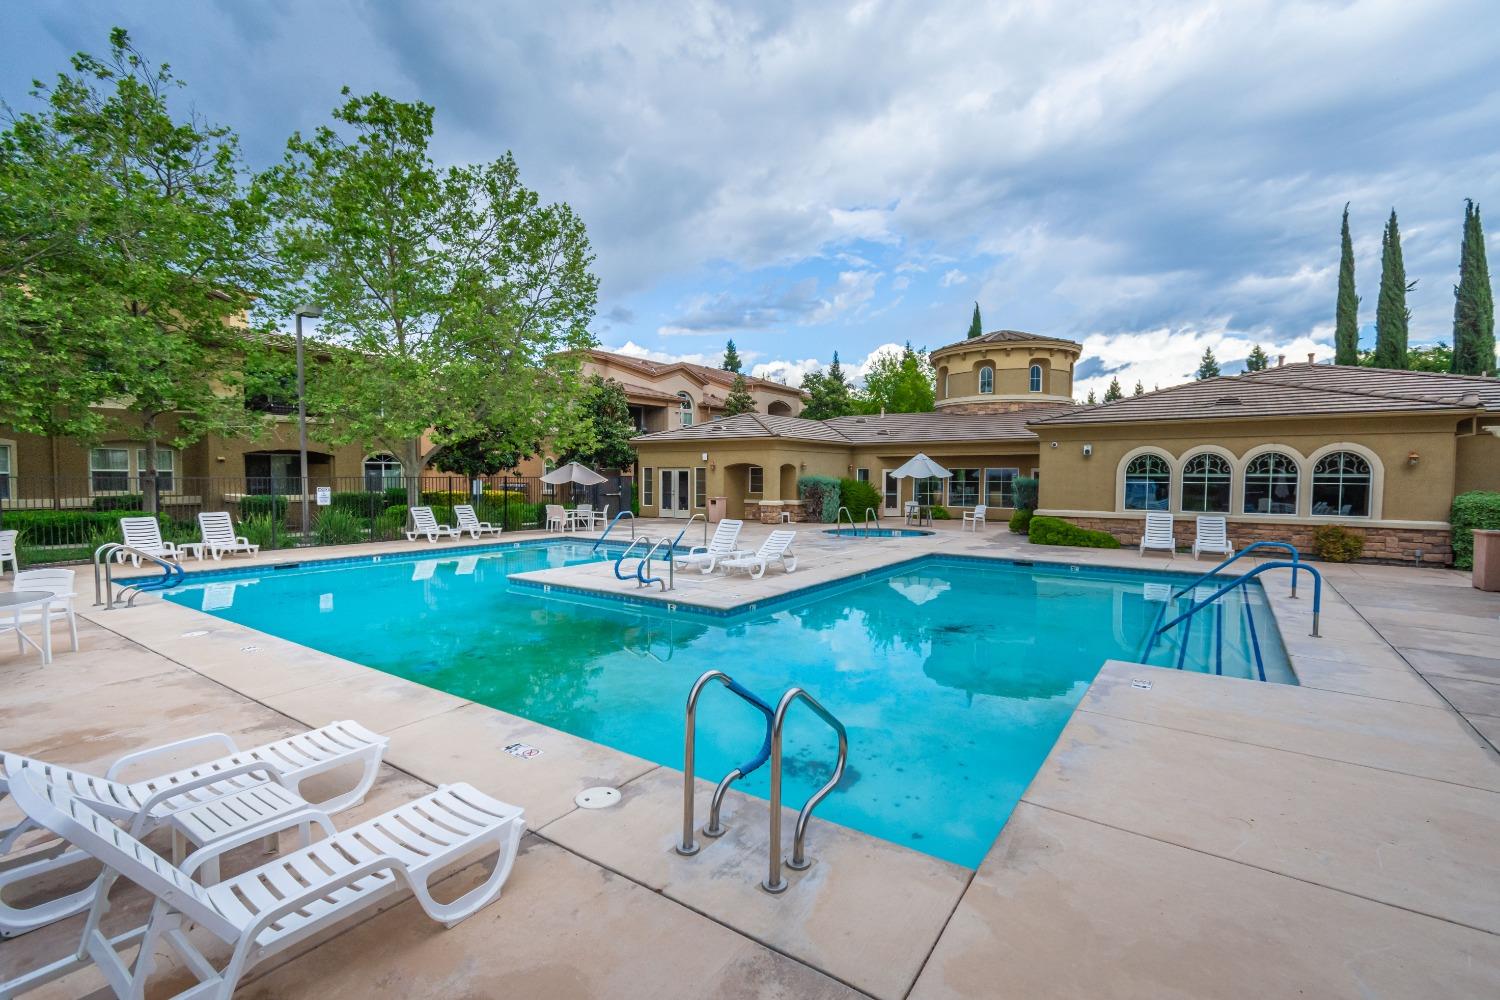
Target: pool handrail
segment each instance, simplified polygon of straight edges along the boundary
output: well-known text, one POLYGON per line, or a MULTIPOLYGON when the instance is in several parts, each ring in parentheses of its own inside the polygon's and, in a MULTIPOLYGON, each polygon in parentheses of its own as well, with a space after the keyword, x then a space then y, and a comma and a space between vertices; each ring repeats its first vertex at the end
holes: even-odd
POLYGON ((633 512, 629 510, 623 510, 616 514, 594 545, 591 551, 597 551, 618 522, 623 518, 630 517, 632 521, 631 526, 631 537, 633 542, 636 537, 636 531, 635 516, 633 512))
POLYGON ((1209 597, 1195 603, 1186 611, 1157 628, 1155 635, 1159 635, 1194 615, 1234 588, 1244 585, 1262 573, 1272 569, 1287 568, 1292 569, 1294 577, 1298 571, 1311 573, 1314 583, 1314 593, 1311 637, 1321 638, 1319 627, 1321 604, 1321 575, 1317 569, 1301 561, 1283 561, 1264 562, 1219 587, 1209 597))
POLYGON ((771 732, 770 818, 767 878, 761 887, 770 894, 779 894, 789 887, 781 874, 782 780, 782 734, 788 711, 795 702, 802 700, 834 730, 838 738, 838 756, 833 773, 829 780, 809 798, 800 811, 795 825, 792 858, 785 861, 786 866, 799 871, 811 866, 804 856, 804 843, 807 826, 814 809, 839 783, 844 773, 848 750, 847 732, 842 723, 803 688, 794 686, 784 694, 777 706, 771 732))
POLYGON ((835 534, 841 536, 841 529, 843 517, 847 515, 851 528, 851 533, 857 536, 858 532, 858 528, 853 519, 852 513, 847 506, 840 506, 836 515, 836 523, 835 534))
MULTIPOLYGON (((1229 557, 1190 583, 1173 592, 1172 599, 1176 599, 1219 573, 1227 567, 1249 553, 1264 548, 1276 548, 1286 550, 1291 556, 1291 562, 1301 565, 1302 561, 1299 553, 1295 546, 1285 541, 1270 540, 1254 542, 1229 557)), ((1296 598, 1297 574, 1293 572, 1292 576, 1291 597, 1296 598)))
POLYGON ((873 514, 874 528, 878 529, 880 525, 880 516, 878 511, 872 507, 866 507, 862 520, 862 527, 866 532, 868 537, 871 529, 870 524, 873 514))
POLYGON ((632 540, 625 550, 620 553, 615 560, 613 568, 616 579, 627 580, 632 577, 621 572, 621 566, 625 558, 635 549, 638 544, 645 543, 649 546, 652 540, 646 534, 632 540))
POLYGON ((676 540, 669 540, 664 536, 656 541, 647 551, 646 555, 638 562, 635 575, 639 586, 648 586, 653 583, 659 584, 664 592, 675 588, 675 563, 673 556, 677 543, 688 529, 684 528, 676 540), (666 546, 666 559, 668 566, 668 581, 664 581, 658 577, 651 576, 651 561, 656 552, 665 542, 666 546))
POLYGON ((94 555, 95 591, 95 606, 103 605, 105 610, 112 610, 118 601, 131 594, 125 602, 126 607, 133 607, 134 602, 141 593, 169 589, 180 584, 185 577, 185 572, 180 564, 172 563, 152 553, 118 542, 108 542, 96 548, 94 555), (162 578, 129 583, 122 586, 118 594, 115 593, 112 566, 116 557, 121 554, 138 557, 159 565, 164 570, 162 578), (100 571, 102 566, 103 571, 102 588, 100 571))
POLYGON ((683 825, 681 842, 673 847, 682 856, 693 856, 701 849, 694 839, 696 713, 699 696, 710 681, 718 681, 743 700, 766 715, 766 731, 762 745, 757 754, 738 767, 731 770, 719 783, 712 798, 709 823, 702 832, 707 836, 719 836, 725 831, 719 824, 720 809, 724 795, 733 782, 753 772, 765 763, 771 753, 772 731, 775 714, 771 706, 720 670, 709 670, 700 676, 691 689, 687 700, 685 721, 683 825))

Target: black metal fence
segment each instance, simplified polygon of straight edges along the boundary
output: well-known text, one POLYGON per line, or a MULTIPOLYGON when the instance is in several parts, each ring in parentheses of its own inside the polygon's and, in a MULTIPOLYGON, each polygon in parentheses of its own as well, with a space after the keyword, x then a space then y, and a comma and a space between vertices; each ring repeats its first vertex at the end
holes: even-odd
POLYGON ((477 519, 512 532, 545 525, 545 504, 608 506, 612 514, 629 507, 634 496, 630 477, 613 477, 598 486, 549 485, 534 477, 494 476, 473 479, 438 473, 409 477, 383 474, 355 477, 310 477, 305 492, 298 478, 158 476, 155 492, 137 476, 122 479, 112 472, 79 477, 0 477, 0 532, 18 531, 15 543, 22 566, 87 561, 99 545, 121 540, 120 518, 156 514, 164 541, 183 543, 199 541, 198 513, 228 511, 237 532, 265 550, 348 544, 404 538, 411 505, 431 506, 439 524, 456 524, 452 509, 455 504, 473 505, 477 519))

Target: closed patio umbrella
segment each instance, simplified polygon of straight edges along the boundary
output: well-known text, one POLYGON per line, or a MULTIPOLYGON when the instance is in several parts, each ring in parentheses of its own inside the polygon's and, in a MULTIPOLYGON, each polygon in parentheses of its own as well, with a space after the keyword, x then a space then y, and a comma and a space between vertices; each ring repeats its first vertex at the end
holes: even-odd
POLYGON ((946 478, 951 477, 952 473, 935 462, 922 453, 919 453, 890 474, 892 478, 946 478))

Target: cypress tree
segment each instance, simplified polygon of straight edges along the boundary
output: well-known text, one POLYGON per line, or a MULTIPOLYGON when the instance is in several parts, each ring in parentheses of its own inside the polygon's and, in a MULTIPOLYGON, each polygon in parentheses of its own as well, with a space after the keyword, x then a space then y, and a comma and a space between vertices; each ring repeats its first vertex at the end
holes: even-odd
POLYGON ((1336 350, 1335 363, 1341 365, 1359 365, 1358 297, 1355 293, 1354 260, 1349 225, 1349 211, 1347 202, 1343 212, 1341 236, 1341 254, 1336 307, 1335 346, 1336 350))
POLYGON ((1376 316, 1376 344, 1371 364, 1376 368, 1401 369, 1406 368, 1410 313, 1406 305, 1406 295, 1410 288, 1406 281, 1396 214, 1393 209, 1385 229, 1382 242, 1382 270, 1376 316))
POLYGON ((734 342, 731 338, 726 344, 726 349, 720 367, 723 370, 739 374, 742 368, 742 362, 734 342))
POLYGON ((1145 390, 1142 382, 1138 380, 1135 386, 1133 394, 1135 396, 1141 396, 1145 394, 1145 390))
POLYGON ((1200 362, 1200 365, 1195 375, 1196 380, 1203 380, 1217 377, 1222 373, 1211 348, 1206 347, 1200 362))
POLYGON ((982 335, 983 331, 979 307, 976 300, 970 326, 967 335, 967 339, 973 339, 982 335))
POLYGON ((1097 400, 1095 391, 1091 389, 1088 394, 1086 401, 1087 405, 1097 405, 1097 400))
POLYGON ((1460 374, 1485 374, 1495 371, 1494 306, 1479 208, 1472 200, 1467 199, 1461 251, 1459 283, 1455 287, 1454 337, 1451 370, 1460 374))
POLYGON ((1117 377, 1113 377, 1103 396, 1103 402, 1107 403, 1119 400, 1123 398, 1123 393, 1117 377))
MULTIPOLYGON (((1246 360, 1246 370, 1253 372, 1266 370, 1269 365, 1269 358, 1259 344, 1255 344, 1246 360)), ((1354 363, 1357 363, 1357 355, 1354 363)))

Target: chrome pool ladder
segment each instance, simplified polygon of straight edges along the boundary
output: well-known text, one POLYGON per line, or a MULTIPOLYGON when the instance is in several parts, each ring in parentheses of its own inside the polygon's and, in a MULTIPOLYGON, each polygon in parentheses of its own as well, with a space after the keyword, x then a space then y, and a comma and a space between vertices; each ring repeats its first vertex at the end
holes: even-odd
POLYGON ((172 563, 156 555, 119 542, 109 542, 98 547, 94 552, 95 605, 111 611, 122 599, 127 607, 133 607, 136 598, 143 592, 171 589, 181 583, 186 574, 180 564, 172 563), (133 577, 116 591, 112 565, 116 559, 126 556, 137 557, 160 566, 164 572, 162 578, 145 578, 133 577))

